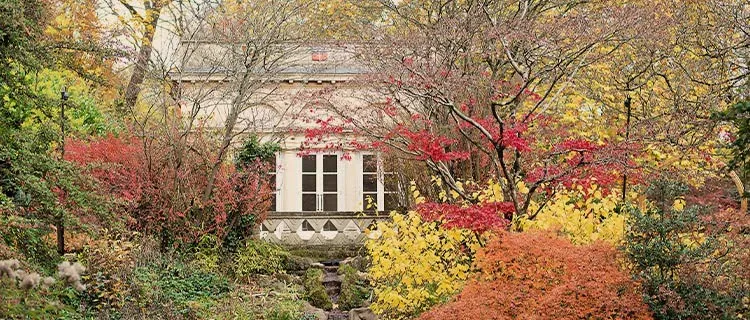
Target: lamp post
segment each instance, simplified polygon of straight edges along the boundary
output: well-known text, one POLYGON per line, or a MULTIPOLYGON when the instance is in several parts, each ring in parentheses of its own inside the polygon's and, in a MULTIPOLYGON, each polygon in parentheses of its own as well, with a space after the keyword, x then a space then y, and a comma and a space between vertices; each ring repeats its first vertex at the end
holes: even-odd
MULTIPOLYGON (((61 131, 60 152, 60 161, 64 160, 65 148, 65 105, 69 97, 65 87, 63 87, 61 91, 61 101, 60 124, 61 131)), ((57 237, 57 250, 60 255, 65 254, 64 229, 64 211, 61 210, 58 214, 56 221, 57 237)))

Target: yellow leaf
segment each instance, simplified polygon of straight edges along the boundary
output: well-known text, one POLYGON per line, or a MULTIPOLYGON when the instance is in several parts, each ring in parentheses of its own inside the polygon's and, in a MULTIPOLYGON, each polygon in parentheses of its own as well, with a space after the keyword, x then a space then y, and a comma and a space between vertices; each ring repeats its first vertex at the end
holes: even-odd
POLYGON ((681 199, 678 199, 674 201, 672 208, 677 211, 681 211, 684 209, 685 205, 685 200, 681 199))

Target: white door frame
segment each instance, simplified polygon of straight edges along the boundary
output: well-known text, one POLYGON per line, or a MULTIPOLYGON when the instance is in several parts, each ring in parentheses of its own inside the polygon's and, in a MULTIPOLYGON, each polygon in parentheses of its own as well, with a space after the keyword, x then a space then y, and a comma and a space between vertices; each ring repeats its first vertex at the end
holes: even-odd
MULTIPOLYGON (((301 169, 300 183, 302 184, 300 197, 297 199, 302 203, 301 210, 304 211, 304 195, 315 194, 315 212, 330 211, 338 211, 341 204, 340 194, 342 178, 340 172, 340 157, 339 153, 331 152, 321 152, 307 155, 300 157, 300 163, 304 162, 304 158, 308 156, 315 156, 315 172, 305 172, 303 163, 300 167, 301 169), (336 171, 324 172, 324 160, 325 156, 333 156, 336 160, 336 171), (325 191, 324 188, 325 187, 324 182, 325 176, 335 176, 336 190, 334 191, 325 191), (315 180, 315 191, 304 191, 304 177, 307 176, 313 175, 315 180), (325 210, 325 195, 335 195, 336 203, 335 210, 325 210)), ((310 210, 305 212, 311 212, 310 210)))

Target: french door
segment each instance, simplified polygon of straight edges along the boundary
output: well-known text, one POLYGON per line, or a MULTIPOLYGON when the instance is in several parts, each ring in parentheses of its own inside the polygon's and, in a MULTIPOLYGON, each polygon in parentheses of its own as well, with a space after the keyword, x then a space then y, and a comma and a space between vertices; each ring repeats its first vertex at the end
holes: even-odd
POLYGON ((334 154, 314 154, 302 156, 302 211, 338 211, 338 156, 334 154))

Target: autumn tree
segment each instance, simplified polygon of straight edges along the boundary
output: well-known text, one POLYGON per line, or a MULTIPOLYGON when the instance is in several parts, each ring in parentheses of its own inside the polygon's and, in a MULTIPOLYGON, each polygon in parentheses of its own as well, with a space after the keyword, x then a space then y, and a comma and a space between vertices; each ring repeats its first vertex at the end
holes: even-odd
MULTIPOLYGON (((640 172, 645 175, 656 175, 666 171, 683 178, 697 186, 705 179, 713 177, 723 170, 721 163, 727 160, 718 154, 721 144, 717 136, 720 130, 719 123, 711 119, 711 114, 724 109, 736 101, 741 77, 748 72, 742 66, 742 47, 748 47, 742 36, 742 28, 735 21, 744 14, 734 1, 672 2, 666 1, 636 2, 632 5, 650 8, 656 18, 646 21, 635 37, 618 48, 608 59, 600 61, 583 70, 565 96, 565 102, 596 106, 601 111, 599 119, 588 119, 581 130, 589 130, 593 126, 611 125, 625 128, 617 133, 618 137, 640 145, 644 153, 639 162, 640 172)), ((571 120, 579 124, 587 120, 568 109, 557 109, 570 115, 571 120)), ((623 179, 623 188, 628 183, 623 179)))
MULTIPOLYGON (((136 1, 126 0, 105 0, 110 13, 118 19, 129 38, 135 52, 135 56, 131 74, 125 89, 122 110, 128 110, 134 108, 146 77, 151 60, 155 36, 162 20, 162 11, 174 2, 184 3, 183 1, 165 0, 140 0, 136 1)), ((184 1, 187 5, 191 5, 193 1, 184 1)))
MULTIPOLYGON (((160 18, 170 22, 160 29, 168 39, 152 52, 143 82, 149 89, 140 91, 137 105, 127 111, 133 123, 132 131, 141 150, 143 175, 151 183, 156 200, 140 202, 135 210, 137 219, 153 230, 160 230, 159 223, 167 222, 193 230, 197 223, 227 219, 230 226, 239 223, 235 208, 221 206, 227 196, 242 191, 242 181, 235 181, 245 176, 242 168, 230 169, 228 164, 232 149, 244 137, 277 127, 281 118, 294 104, 285 105, 277 102, 283 99, 294 100, 296 88, 278 82, 281 73, 297 66, 301 56, 307 58, 306 31, 300 15, 307 11, 308 1, 264 1, 189 3, 176 2, 166 6, 160 18)), ((247 192, 247 196, 258 196, 257 206, 246 210, 264 210, 261 192, 247 192)), ((268 182, 261 168, 248 177, 268 182)), ((236 203, 247 203, 247 199, 236 203)))
POLYGON ((392 23, 377 29, 376 44, 360 46, 361 57, 370 72, 363 81, 375 87, 363 97, 365 108, 339 108, 338 114, 372 141, 379 141, 375 147, 389 150, 411 159, 421 161, 464 201, 477 202, 471 192, 465 190, 462 181, 482 181, 493 175, 500 180, 504 198, 513 208, 514 215, 536 215, 527 208, 540 191, 551 192, 560 184, 588 184, 597 179, 601 185, 613 184, 615 171, 621 173, 631 167, 632 148, 629 144, 591 134, 583 137, 575 135, 559 121, 559 115, 551 111, 581 69, 608 57, 612 52, 605 47, 616 47, 632 38, 638 24, 650 16, 635 6, 613 6, 603 2, 549 1, 505 1, 471 2, 442 1, 393 3, 383 1, 392 23))
POLYGON ((205 187, 210 170, 203 156, 216 154, 212 144, 206 142, 210 135, 198 132, 193 135, 192 152, 187 154, 181 166, 167 166, 171 156, 169 147, 165 145, 155 145, 166 141, 154 140, 147 156, 144 152, 141 139, 134 137, 119 137, 109 136, 89 141, 71 139, 67 145, 66 160, 76 164, 97 182, 98 193, 107 197, 114 204, 108 209, 120 215, 129 228, 160 238, 163 249, 177 241, 188 244, 196 242, 203 235, 210 234, 222 240, 229 236, 240 239, 247 237, 257 222, 261 220, 270 204, 272 188, 266 175, 269 164, 258 158, 248 159, 239 166, 224 164, 213 182, 220 196, 210 198, 205 202, 198 202, 205 187), (153 164, 160 168, 148 168, 153 164), (154 174, 149 170, 159 170, 154 174))
POLYGON ((215 146, 218 151, 208 162, 210 173, 200 201, 204 202, 211 198, 215 179, 238 137, 277 127, 282 115, 288 113, 291 105, 279 106, 279 99, 294 99, 296 89, 282 90, 278 80, 279 74, 299 65, 299 61, 307 52, 306 42, 307 28, 301 23, 300 14, 306 12, 309 3, 304 1, 282 1, 270 0, 250 2, 222 2, 209 6, 186 6, 170 13, 175 15, 171 20, 178 21, 171 28, 176 45, 165 48, 164 52, 154 58, 158 63, 146 80, 156 88, 142 93, 142 104, 133 111, 138 130, 145 136, 155 129, 161 131, 172 147, 178 166, 183 155, 191 152, 190 135, 201 126, 216 135, 215 146))

